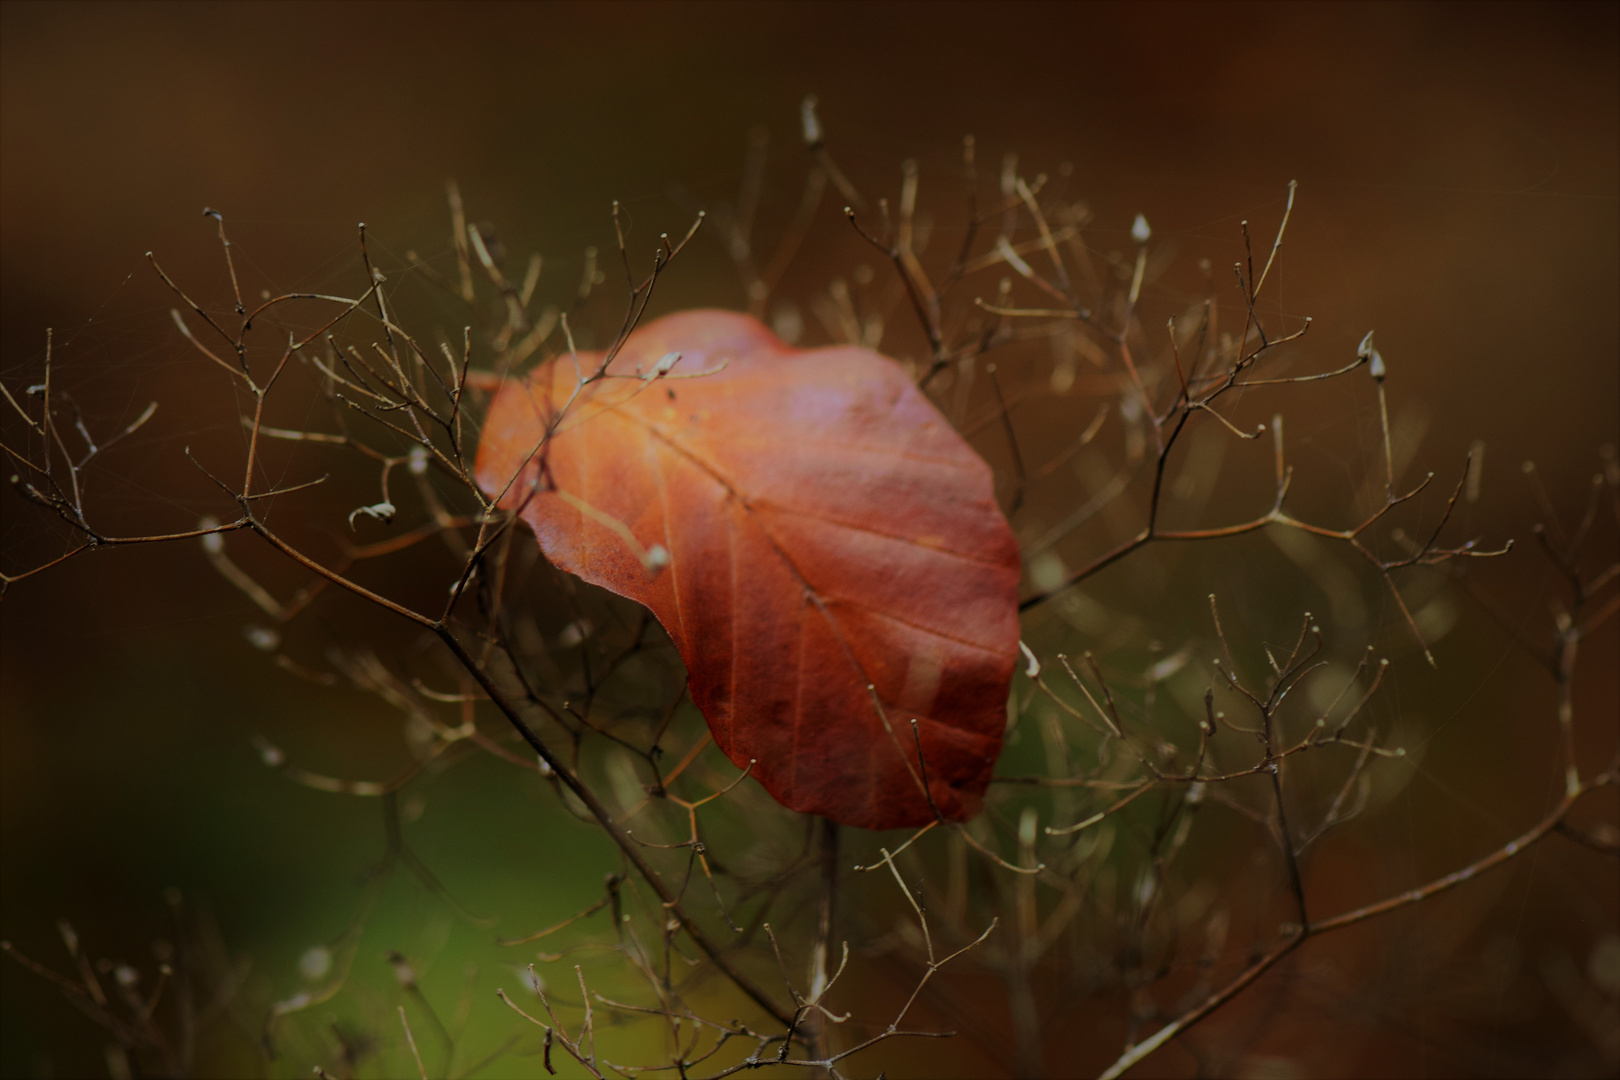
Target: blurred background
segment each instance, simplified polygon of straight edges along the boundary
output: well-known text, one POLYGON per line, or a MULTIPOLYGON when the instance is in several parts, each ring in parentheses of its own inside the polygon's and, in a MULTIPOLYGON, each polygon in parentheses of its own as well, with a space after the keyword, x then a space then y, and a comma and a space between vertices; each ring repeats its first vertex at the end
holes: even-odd
MULTIPOLYGON (((1555 576, 1528 543, 1538 512, 1519 465, 1532 458, 1567 523, 1580 514, 1601 445, 1620 438, 1620 73, 1614 4, 1462 5, 806 5, 10 4, 0 9, 0 379, 13 389, 37 379, 50 326, 61 383, 110 427, 160 401, 154 421, 96 475, 90 501, 120 525, 181 529, 213 507, 180 449, 226 454, 240 442, 233 417, 197 413, 196 361, 167 318, 171 298, 143 259, 148 249, 207 307, 230 295, 206 206, 225 212, 244 289, 360 291, 353 228, 363 220, 384 270, 449 251, 445 180, 457 179, 473 220, 493 223, 514 261, 543 252, 542 295, 574 289, 587 245, 612 246, 611 201, 622 202, 645 260, 659 232, 684 230, 693 209, 735 199, 751 130, 770 134, 760 228, 771 235, 792 217, 808 161, 798 138, 799 101, 815 93, 833 154, 860 189, 894 198, 903 158, 919 161, 924 201, 940 223, 959 210, 961 136, 977 136, 986 194, 1004 152, 1017 152, 1025 173, 1059 172, 1092 209, 1091 244, 1125 251, 1138 212, 1175 260, 1164 289, 1195 292, 1200 258, 1228 267, 1241 251, 1240 219, 1269 241, 1290 179, 1300 191, 1270 299, 1279 313, 1314 317, 1301 368, 1340 367, 1371 328, 1388 362, 1395 424, 1413 446, 1409 479, 1432 467, 1447 484, 1476 438, 1488 449, 1468 534, 1521 545, 1489 582, 1528 637, 1551 641, 1545 596, 1555 576)), ((94 952, 149 966, 177 892, 277 999, 300 988, 299 957, 343 931, 384 840, 378 807, 294 787, 262 767, 249 739, 262 733, 322 772, 379 778, 404 759, 375 702, 320 693, 269 666, 241 634, 254 610, 186 545, 100 552, 10 588, 0 611, 0 935, 65 971, 57 920, 69 919, 94 952)), ((1246 1075, 1596 1075, 1615 1066, 1619 896, 1612 862, 1557 838, 1449 899, 1308 947, 1301 965, 1228 1025, 1246 1075)), ((1557 796, 1551 685, 1486 617, 1461 602, 1434 676, 1422 671, 1394 691, 1426 742, 1422 767, 1320 886, 1359 903, 1431 878, 1519 832, 1557 796)), ((514 933, 564 918, 597 897, 614 853, 558 810, 548 790, 492 760, 450 772, 429 790, 409 841, 463 905, 514 933)), ((94 1076, 107 1070, 96 1030, 44 984, 9 963, 1 967, 0 1076, 94 1076)), ((382 1001, 392 977, 376 956, 399 941, 432 961, 453 1000, 464 963, 490 955, 488 940, 403 876, 383 896, 355 977, 382 1001)), ((1360 385, 1298 400, 1299 467, 1342 480, 1365 469, 1376 404, 1360 385)), ((1586 649, 1578 698, 1588 770, 1612 751, 1620 654, 1613 621, 1586 649)), ((828 279, 872 258, 827 200, 781 292, 807 310, 828 279)), ((653 307, 747 306, 722 245, 701 235, 653 307)), ((0 567, 12 573, 61 550, 61 532, 5 491, 0 567)), ((1054 1072, 1079 1075, 1113 1060, 1118 1018, 1048 1048, 1054 1072)), ((1004 1068, 982 1045, 891 1055, 889 1076, 1004 1068)), ((205 1073, 263 1075, 255 1031, 225 1027, 204 1049, 205 1073)), ((1298 618, 1283 602, 1248 614, 1257 638, 1298 618)), ((1047 419, 1053 440, 1094 415, 1085 401, 1047 419)), ((1171 1050, 1143 1073, 1192 1074, 1198 1063, 1171 1050)), ((536 1075, 531 1057, 505 1059, 478 1075, 536 1075)), ((469 1031, 508 1029, 482 996, 469 1031)), ((1593 799, 1588 820, 1614 820, 1613 792, 1593 799)))

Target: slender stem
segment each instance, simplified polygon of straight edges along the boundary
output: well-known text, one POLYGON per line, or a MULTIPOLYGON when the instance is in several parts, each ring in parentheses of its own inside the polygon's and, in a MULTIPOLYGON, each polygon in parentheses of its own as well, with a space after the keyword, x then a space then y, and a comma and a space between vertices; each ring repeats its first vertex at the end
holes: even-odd
MULTIPOLYGON (((834 936, 838 874, 839 825, 830 819, 818 818, 816 822, 820 861, 820 889, 808 995, 811 1002, 819 999, 829 983, 828 958, 834 936)), ((809 1041, 809 1057, 820 1060, 830 1056, 827 1044, 828 1026, 825 1015, 819 1009, 812 1011, 806 1033, 809 1041)))
POLYGON ((1572 797, 1581 791, 1576 754, 1573 718, 1573 696, 1576 659, 1581 633, 1581 629, 1572 623, 1560 630, 1556 674, 1558 695, 1557 700, 1557 717, 1560 729, 1562 758, 1565 770, 1566 796, 1572 797))
POLYGON ((1273 713, 1284 684, 1280 680, 1277 689, 1261 709, 1269 776, 1276 812, 1278 833, 1300 926, 1304 935, 1311 931, 1296 847, 1289 827, 1281 778, 1282 763, 1276 745, 1276 734, 1273 713))

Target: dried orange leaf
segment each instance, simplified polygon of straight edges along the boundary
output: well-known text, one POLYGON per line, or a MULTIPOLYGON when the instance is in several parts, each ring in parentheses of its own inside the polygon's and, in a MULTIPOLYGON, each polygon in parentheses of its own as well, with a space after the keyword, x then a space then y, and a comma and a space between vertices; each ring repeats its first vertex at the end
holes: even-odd
POLYGON ((791 809, 875 829, 920 825, 940 815, 960 821, 978 812, 1003 740, 1009 682, 1018 658, 1018 548, 993 496, 991 471, 891 359, 858 347, 793 350, 748 316, 695 310, 660 319, 635 332, 604 378, 574 390, 602 362, 599 354, 553 360, 528 381, 507 383, 491 406, 477 458, 478 482, 532 525, 547 559, 575 575, 648 606, 667 631, 687 665, 691 694, 722 749, 791 809))

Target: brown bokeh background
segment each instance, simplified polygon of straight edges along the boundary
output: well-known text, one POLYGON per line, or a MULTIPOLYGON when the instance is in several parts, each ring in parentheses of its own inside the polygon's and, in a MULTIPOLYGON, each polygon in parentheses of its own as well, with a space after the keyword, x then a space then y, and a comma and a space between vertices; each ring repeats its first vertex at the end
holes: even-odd
MULTIPOLYGON (((926 198, 951 183, 963 132, 975 133, 985 162, 1017 149, 1028 173, 1073 163, 1072 185, 1094 208, 1093 244, 1121 246, 1138 211, 1184 263, 1231 264, 1244 217, 1269 236, 1291 178, 1301 192, 1271 299, 1283 313, 1314 316, 1309 366, 1337 366, 1376 327, 1401 421, 1425 432, 1413 468, 1451 473, 1474 438, 1487 441, 1484 496, 1469 525, 1490 540, 1520 536, 1536 516, 1517 464, 1534 457, 1559 507, 1575 514, 1603 444, 1620 436, 1620 93, 1614 5, 41 5, 0 6, 0 378, 13 388, 37 377, 46 326, 56 328, 60 369, 93 414, 130 418, 152 397, 163 403, 153 428, 97 481, 107 514, 179 529, 210 507, 179 447, 230 449, 233 427, 188 412, 196 369, 166 318, 170 300, 141 257, 148 249, 216 304, 228 293, 202 206, 225 210, 250 288, 354 289, 353 224, 368 221, 383 264, 446 250, 442 184, 456 176, 476 218, 495 222, 512 251, 545 253, 547 285, 571 288, 585 245, 610 243, 609 201, 622 201, 644 242, 736 189, 747 132, 762 124, 774 135, 761 221, 778 229, 799 197, 798 101, 814 92, 840 164, 868 192, 896 190, 901 158, 920 161, 926 198)), ((334 771, 382 773, 363 701, 309 707, 241 641, 249 609, 186 548, 103 552, 12 588, 0 609, 0 934, 50 957, 58 917, 134 958, 162 923, 165 886, 208 898, 229 941, 283 988, 299 949, 339 931, 378 833, 373 811, 289 788, 258 767, 246 740, 264 730, 334 771)), ((1613 863, 1556 839, 1461 900, 1349 934, 1229 1029, 1254 1042, 1244 1068, 1280 1075, 1581 1074, 1597 1061, 1545 976, 1564 956, 1580 967, 1618 920, 1613 863), (1441 939, 1457 970, 1449 999, 1397 962, 1441 939)), ((1541 813, 1555 787, 1549 689, 1475 610, 1466 609, 1433 682, 1401 690, 1434 727, 1423 782, 1324 887, 1355 902, 1414 884, 1500 842, 1541 813)), ((537 924, 587 903, 613 858, 576 834, 546 836, 546 855, 515 819, 548 822, 544 793, 512 789, 509 772, 473 770, 444 786, 416 841, 470 907, 537 924)), ((6 965, 0 1075, 101 1070, 99 1042, 69 1007, 6 965)), ((1339 470, 1342 444, 1365 438, 1369 399, 1330 392, 1290 424, 1321 433, 1300 466, 1339 470)), ((1580 697, 1593 764, 1612 746, 1617 648, 1613 624, 1588 647, 1580 697)), ((709 244, 661 286, 658 309, 745 300, 719 245, 709 244)), ((869 255, 827 205, 786 290, 808 292, 869 255)), ((0 555, 9 571, 58 549, 59 535, 7 491, 0 555)), ((1546 636, 1543 566, 1524 548, 1495 581, 1530 633, 1546 636)), ((1115 1015, 1050 1048, 1054 1070, 1078 1074, 1111 1060, 1121 1032, 1115 1015)), ((889 1075, 995 1063, 983 1048, 894 1056, 889 1075)), ((217 1048, 219 1069, 263 1069, 234 1044, 217 1048)), ((1193 1060, 1172 1050, 1148 1072, 1191 1072, 1193 1060)))

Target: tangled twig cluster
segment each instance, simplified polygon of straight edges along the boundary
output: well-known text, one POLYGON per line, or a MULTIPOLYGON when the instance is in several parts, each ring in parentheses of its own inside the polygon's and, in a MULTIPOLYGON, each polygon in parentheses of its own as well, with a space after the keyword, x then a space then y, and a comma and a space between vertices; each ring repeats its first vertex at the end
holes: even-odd
MULTIPOLYGON (((1436 659, 1400 584, 1408 568, 1435 567, 1477 590, 1462 564, 1510 549, 1444 539, 1459 507, 1478 498, 1478 449, 1420 538, 1374 536, 1435 479, 1400 491, 1386 398, 1387 365, 1370 335, 1345 363, 1303 376, 1278 370, 1311 325, 1263 317, 1262 299, 1295 206, 1292 184, 1269 252, 1257 267, 1247 221, 1236 274, 1241 330, 1224 332, 1214 279, 1156 345, 1141 320, 1145 294, 1160 271, 1151 227, 1138 216, 1130 255, 1099 259, 1087 206, 1006 158, 995 202, 980 206, 974 140, 964 142, 965 222, 949 264, 930 275, 917 163, 904 164, 898 201, 868 200, 834 160, 812 99, 802 113, 810 164, 800 203, 769 261, 754 257, 766 141, 753 138, 737 204, 712 213, 754 311, 794 338, 803 324, 777 293, 830 188, 844 198, 846 221, 895 271, 886 290, 867 268, 830 284, 811 305, 830 338, 875 348, 899 336, 895 309, 910 310, 927 349, 914 375, 965 432, 1004 439, 1006 512, 1016 523, 1035 497, 1067 480, 1058 520, 1025 524, 1027 642, 1009 723, 1038 731, 1048 769, 999 776, 987 815, 965 827, 934 820, 855 870, 888 872, 906 900, 894 929, 880 927, 892 898, 856 907, 837 828, 790 820, 713 752, 654 620, 552 575, 470 468, 489 392, 538 365, 574 363, 575 395, 600 379, 646 311, 658 281, 699 232, 702 213, 677 243, 661 235, 648 273, 635 275, 617 205, 613 214, 626 294, 599 365, 581 367, 575 327, 598 311, 604 276, 589 250, 580 284, 556 306, 538 307, 541 257, 514 283, 499 244, 468 220, 452 184, 450 267, 411 253, 399 271, 379 272, 359 235, 364 287, 355 297, 288 292, 247 308, 222 217, 212 210, 235 304, 211 312, 151 262, 179 303, 172 320, 200 361, 224 373, 240 404, 245 459, 231 472, 191 458, 234 510, 170 532, 120 537, 98 527, 85 476, 100 455, 151 420, 157 406, 100 441, 70 398, 54 387, 51 347, 39 382, 4 394, 23 437, 2 447, 20 470, 12 486, 73 531, 61 554, 0 576, 3 588, 99 547, 187 540, 270 621, 248 637, 292 677, 370 693, 402 716, 413 763, 387 780, 355 780, 309 772, 261 738, 262 761, 299 785, 382 803, 386 846, 348 928, 309 962, 315 987, 272 1002, 256 1018, 268 1053, 281 1053, 284 1028, 345 989, 359 956, 359 939, 390 875, 402 864, 451 909, 478 925, 403 838, 400 796, 477 749, 545 779, 567 810, 605 834, 621 861, 598 901, 561 923, 499 942, 512 949, 564 935, 606 910, 611 926, 593 938, 645 987, 634 1003, 604 998, 575 964, 578 999, 555 992, 531 963, 522 992, 496 991, 540 1040, 546 1070, 557 1047, 590 1075, 725 1075, 773 1064, 843 1076, 857 1055, 891 1039, 949 1034, 902 1026, 920 1010, 976 1023, 938 989, 946 964, 994 973, 1007 986, 1012 1071, 1037 1075, 1057 1008, 1042 1000, 1042 984, 1129 998, 1124 1047, 1103 1075, 1117 1077, 1224 1006, 1310 940, 1461 886, 1557 831, 1612 857, 1611 835, 1572 827, 1569 813, 1590 792, 1620 784, 1620 757, 1584 773, 1576 761, 1574 683, 1579 644, 1620 610, 1620 561, 1585 570, 1605 505, 1620 519, 1620 472, 1610 454, 1577 527, 1565 535, 1550 504, 1536 537, 1566 582, 1551 650, 1535 648, 1554 680, 1565 784, 1562 798, 1521 834, 1429 883, 1351 910, 1322 914, 1300 868, 1310 849, 1367 807, 1378 764, 1404 755, 1368 712, 1390 662, 1370 648, 1343 664, 1323 620, 1306 613, 1284 648, 1233 646, 1210 594, 1208 629, 1145 667, 1068 647, 1086 618, 1080 587, 1149 546, 1281 530, 1343 545, 1378 577, 1431 665, 1436 659), (1375 383, 1382 465, 1367 512, 1335 525, 1295 516, 1282 416, 1245 430, 1222 409, 1249 390, 1309 390, 1366 371, 1375 383), (1291 917, 1232 967, 1227 913, 1176 875, 1202 806, 1217 805, 1254 824, 1281 869, 1291 917), (1271 504, 1231 524, 1168 528, 1172 462, 1194 429, 1211 424, 1238 441, 1272 437, 1271 504), (356 500, 340 533, 390 528, 387 538, 319 551, 272 523, 266 509, 331 481, 331 475, 268 486, 266 460, 275 445, 321 450, 364 465, 377 488, 356 500), (440 651, 404 669, 362 642, 334 641, 321 664, 299 659, 312 612, 336 589, 400 618, 440 651), (1019 407, 1073 388, 1078 358, 1089 362, 1094 399, 1039 465, 1019 407), (468 322, 434 344, 406 327, 389 275, 415 274, 467 308, 468 322), (890 1019, 865 1020, 840 1011, 854 973, 887 957, 909 973, 909 991, 890 1019), (443 576, 438 607, 416 606, 367 583, 366 564, 410 551, 443 576), (655 1064, 615 1064, 596 1040, 602 1015, 664 1027, 668 1056, 655 1064), (250 535, 302 568, 306 583, 281 599, 227 552, 235 534, 250 535), (758 1013, 749 1021, 706 1018, 690 998, 716 974, 758 1013), (266 423, 271 397, 302 392, 326 403, 323 423, 290 429, 266 423), (1104 515, 1140 522, 1069 569, 1079 531, 1104 515), (1006 381, 1041 344, 1058 357, 1049 377, 1006 381), (717 848, 735 818, 757 823, 752 848, 717 848), (1331 783, 1313 784, 1300 761, 1338 753, 1331 783), (544 633, 533 614, 539 593, 564 625, 544 633), (1122 461, 1109 466, 1102 433, 1117 434, 1122 461), (1089 493, 1075 478, 1094 463, 1089 493), (792 975, 801 948, 808 979, 792 975)), ((70 980, 16 953, 110 1032, 122 1054, 178 1075, 192 1068, 195 1027, 235 999, 241 975, 227 964, 165 964, 151 990, 114 971, 122 1012, 66 930, 79 974, 70 980), (179 998, 168 1026, 158 1006, 179 998)), ((466 1076, 493 1058, 458 1066, 460 1020, 440 1021, 404 955, 392 954, 402 1044, 420 1075, 466 1076), (411 1015, 433 1027, 444 1058, 424 1058, 411 1015)), ((367 1048, 343 1038, 314 1067, 321 1076, 364 1072, 367 1048)), ((570 398, 530 451, 542 460, 570 398)), ((646 383, 679 376, 664 368, 635 376, 646 383)))

